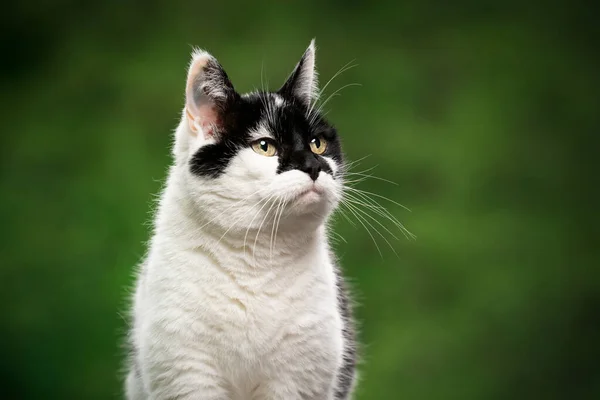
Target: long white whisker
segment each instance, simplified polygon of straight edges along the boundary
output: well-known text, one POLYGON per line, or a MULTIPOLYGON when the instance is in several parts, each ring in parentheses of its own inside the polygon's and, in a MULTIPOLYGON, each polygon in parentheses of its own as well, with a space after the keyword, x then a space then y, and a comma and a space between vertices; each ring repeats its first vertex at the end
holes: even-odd
POLYGON ((351 199, 357 202, 362 203, 366 206, 372 207, 373 209, 378 211, 383 216, 390 219, 393 222, 399 227, 403 228, 403 226, 397 218, 391 214, 386 208, 377 202, 377 201, 362 193, 357 193, 345 192, 348 199, 351 199))
POLYGON ((368 179, 370 178, 382 181, 398 186, 398 183, 370 174, 366 174, 355 172, 348 172, 344 175, 354 175, 362 177, 366 179, 368 179))
POLYGON ((257 211, 247 227, 246 232, 244 238, 243 246, 244 250, 244 257, 246 253, 246 247, 247 237, 252 224, 258 215, 274 196, 272 195, 266 199, 261 201, 262 203, 264 200, 264 203, 258 211, 257 211))
POLYGON ((368 158, 372 154, 368 154, 354 161, 346 162, 343 164, 340 170, 340 174, 345 175, 350 172, 354 168, 358 167, 364 159, 368 158))
POLYGON ((366 194, 380 198, 388 201, 396 205, 401 207, 410 212, 411 210, 405 206, 387 197, 368 191, 351 187, 346 187, 347 189, 352 191, 354 192, 358 192, 366 194))
POLYGON ((357 66, 357 64, 350 65, 356 60, 354 59, 353 59, 340 68, 328 81, 321 89, 319 92, 319 97, 327 88, 332 81, 343 73, 357 66))
MULTIPOLYGON (((373 170, 379 166, 378 164, 376 165, 375 165, 366 169, 359 171, 355 171, 347 170, 348 173, 365 173, 373 170)), ((358 165, 351 167, 354 168, 356 167, 360 164, 356 164, 358 165)))
POLYGON ((355 61, 356 60, 351 60, 339 69, 320 90, 317 95, 313 102, 311 104, 308 110, 307 115, 307 116, 311 116, 311 114, 314 110, 314 107, 319 100, 322 95, 331 82, 337 77, 348 70, 356 66, 357 65, 350 65, 351 63, 355 61))
POLYGON ((256 234, 255 239, 253 246, 253 255, 254 265, 256 265, 256 260, 255 256, 256 252, 256 246, 261 229, 267 218, 272 208, 277 204, 276 202, 272 202, 271 206, 268 209, 260 224, 256 234))
POLYGON ((346 196, 350 199, 354 199, 354 201, 361 202, 366 202, 365 206, 370 206, 374 212, 376 212, 383 217, 384 217, 394 224, 397 228, 401 230, 404 235, 407 239, 414 239, 415 237, 412 233, 405 228, 403 224, 384 207, 375 200, 370 197, 366 194, 359 192, 354 192, 355 195, 360 197, 360 199, 353 196, 351 192, 345 192, 346 196))
POLYGON ((352 213, 365 229, 369 235, 372 239, 374 244, 378 251, 383 260, 383 256, 381 251, 374 237, 363 221, 363 218, 359 215, 350 207, 348 205, 346 202, 342 201, 342 204, 346 206, 348 210, 352 213))
POLYGON ((399 226, 401 224, 397 220, 388 210, 376 203, 373 203, 368 200, 360 198, 355 197, 347 192, 346 194, 346 200, 354 204, 367 208, 375 213, 380 216, 390 220, 395 225, 399 226))
MULTIPOLYGON (((280 199, 274 215, 274 222, 271 230, 270 245, 269 258, 270 256, 270 264, 272 264, 272 255, 274 244, 274 235, 276 228, 278 218, 278 214, 282 205, 284 200, 280 199)), ((283 212, 283 209, 281 209, 281 212, 283 212)))
MULTIPOLYGON (((322 111, 324 106, 334 97, 339 94, 340 91, 348 87, 355 86, 362 86, 361 84, 357 83, 350 83, 341 87, 328 96, 328 97, 325 101, 320 104, 315 115, 317 115, 322 111)), ((314 119, 311 121, 314 122, 314 119)))
POLYGON ((394 238, 394 239, 399 240, 397 236, 392 233, 389 229, 378 220, 370 214, 358 206, 362 206, 370 210, 378 215, 385 217, 386 216, 377 211, 372 209, 369 205, 359 202, 353 200, 347 199, 347 201, 355 207, 357 211, 364 215, 368 217, 379 225, 394 238))
POLYGON ((348 171, 352 168, 358 165, 359 165, 360 162, 371 156, 371 154, 368 154, 356 160, 352 161, 346 162, 344 166, 345 170, 348 171))
POLYGON ((341 208, 339 208, 338 211, 340 215, 342 215, 343 218, 355 228, 356 228, 356 224, 342 211, 345 211, 341 208))
POLYGON ((368 177, 358 177, 360 178, 352 179, 348 179, 344 178, 343 181, 343 183, 347 186, 353 186, 364 181, 368 179, 368 177))
MULTIPOLYGON (((362 220, 372 228, 388 245, 397 257, 398 257, 398 255, 395 250, 391 244, 383 234, 364 217, 362 217, 362 220)), ((346 206, 355 210, 357 218, 361 215, 359 214, 361 210, 356 207, 349 204, 346 204, 346 206)), ((364 215, 366 215, 370 217, 377 222, 382 226, 384 226, 371 216, 370 215, 363 212, 364 215)))

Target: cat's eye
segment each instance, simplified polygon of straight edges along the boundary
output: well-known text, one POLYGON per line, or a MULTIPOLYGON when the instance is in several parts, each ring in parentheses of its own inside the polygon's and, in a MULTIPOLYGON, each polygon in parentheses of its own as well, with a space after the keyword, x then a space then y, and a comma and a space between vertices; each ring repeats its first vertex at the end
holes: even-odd
POLYGON ((312 152, 318 155, 320 155, 324 153, 327 147, 327 141, 322 137, 314 137, 310 142, 310 147, 312 152))
POLYGON ((277 153, 277 149, 274 143, 269 139, 259 139, 252 143, 252 149, 257 153, 264 156, 268 157, 272 157, 277 153))

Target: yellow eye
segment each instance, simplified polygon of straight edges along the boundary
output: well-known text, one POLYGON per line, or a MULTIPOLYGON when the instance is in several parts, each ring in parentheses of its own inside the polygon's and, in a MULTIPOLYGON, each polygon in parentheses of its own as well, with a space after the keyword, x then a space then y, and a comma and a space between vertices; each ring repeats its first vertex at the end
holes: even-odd
POLYGON ((277 152, 275 145, 268 139, 260 139, 252 143, 252 149, 257 153, 264 156, 269 157, 274 156, 277 152))
POLYGON ((327 147, 327 141, 322 137, 314 137, 310 142, 310 147, 312 152, 318 155, 320 155, 324 153, 327 147))

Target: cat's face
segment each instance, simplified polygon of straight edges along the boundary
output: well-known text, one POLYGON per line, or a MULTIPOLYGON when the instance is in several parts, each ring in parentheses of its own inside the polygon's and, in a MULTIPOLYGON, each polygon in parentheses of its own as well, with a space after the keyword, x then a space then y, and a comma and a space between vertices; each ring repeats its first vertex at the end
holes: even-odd
POLYGON ((185 177, 186 191, 204 220, 235 232, 251 229, 295 229, 302 230, 318 228, 338 205, 342 194, 343 159, 340 142, 335 128, 326 122, 313 107, 316 94, 316 82, 314 44, 309 47, 283 87, 277 93, 259 92, 242 95, 237 93, 220 64, 206 52, 195 52, 188 77, 186 109, 177 134, 175 150, 178 164, 185 177))

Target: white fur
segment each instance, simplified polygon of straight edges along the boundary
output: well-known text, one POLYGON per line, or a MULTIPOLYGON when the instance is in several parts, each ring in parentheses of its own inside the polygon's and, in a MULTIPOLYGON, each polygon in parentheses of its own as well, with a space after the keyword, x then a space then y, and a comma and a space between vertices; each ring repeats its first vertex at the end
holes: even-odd
POLYGON ((272 97, 274 97, 274 101, 276 106, 279 107, 283 106, 284 102, 284 100, 280 95, 276 94, 272 97))
MULTIPOLYGON (((241 151, 232 161, 224 174, 217 178, 200 178, 189 171, 188 162, 196 151, 214 140, 208 135, 194 133, 184 111, 181 122, 176 132, 175 158, 156 216, 154 233, 146 261, 141 269, 134 297, 132 340, 138 372, 131 371, 127 380, 127 399, 132 400, 303 399, 332 399, 344 345, 342 331, 344 322, 339 313, 334 265, 331 259, 325 232, 326 221, 341 199, 341 185, 330 175, 322 172, 314 183, 306 173, 295 170, 277 174, 278 158, 259 155, 249 148, 241 151)), ((338 167, 332 159, 327 159, 335 171, 338 167)))

